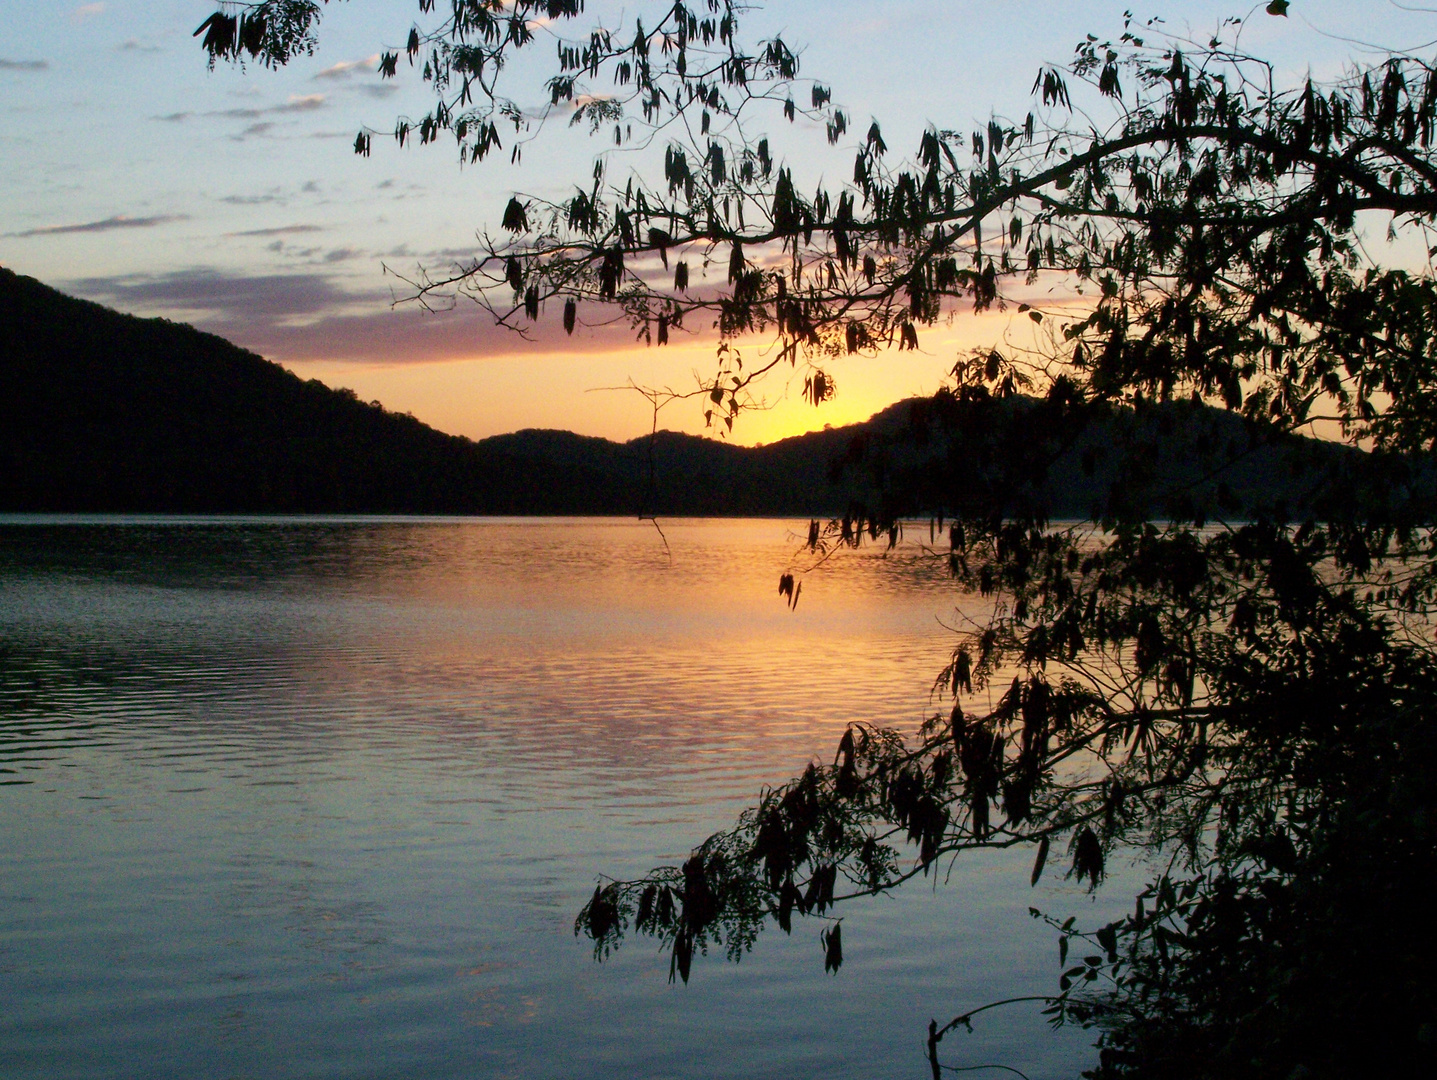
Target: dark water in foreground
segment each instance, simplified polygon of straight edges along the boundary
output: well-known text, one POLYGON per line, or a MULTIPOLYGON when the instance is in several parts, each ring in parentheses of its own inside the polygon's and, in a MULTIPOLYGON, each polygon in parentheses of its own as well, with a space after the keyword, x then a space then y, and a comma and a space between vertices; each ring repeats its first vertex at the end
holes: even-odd
MULTIPOLYGON (((597 874, 631 875, 681 856, 772 784, 831 751, 848 721, 917 725, 947 648, 955 598, 915 545, 839 559, 808 579, 797 612, 786 611, 773 587, 797 546, 789 524, 771 521, 666 523, 671 559, 651 526, 615 520, 180 522, 0 518, 0 1075, 7 1077, 926 1077, 925 1025, 999 996, 1050 991, 1057 976, 1056 942, 1026 908, 1097 918, 1106 913, 1061 880, 1029 891, 1027 855, 965 859, 936 890, 928 883, 843 911, 846 962, 838 977, 824 975, 816 920, 766 934, 741 965, 698 959, 690 986, 669 986, 667 961, 640 938, 599 966, 571 925, 597 874)), ((1082 1033, 1050 1034, 1034 1011, 1016 1008, 944 1043, 952 1065, 1005 1064, 1037 1078, 1071 1075, 1089 1059, 1082 1033)))

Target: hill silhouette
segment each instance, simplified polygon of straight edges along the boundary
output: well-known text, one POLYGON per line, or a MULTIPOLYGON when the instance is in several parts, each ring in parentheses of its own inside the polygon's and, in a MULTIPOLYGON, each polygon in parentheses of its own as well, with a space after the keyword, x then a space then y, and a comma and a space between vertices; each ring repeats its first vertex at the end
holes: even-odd
MULTIPOLYGON (((560 431, 524 431, 478 442, 442 433, 412 418, 296 375, 274 363, 187 325, 120 314, 0 268, 0 509, 8 511, 133 512, 345 512, 519 514, 606 514, 639 512, 648 486, 649 440, 621 444, 560 431)), ((654 446, 662 474, 677 481, 654 508, 666 513, 788 513, 825 508, 826 463, 802 451, 771 450, 762 464, 742 449, 691 436, 661 433, 654 446)))
MULTIPOLYGON (((0 268, 0 510, 11 512, 609 514, 802 516, 835 514, 873 494, 896 467, 920 471, 938 444, 931 438, 931 402, 902 402, 861 423, 749 448, 667 431, 623 444, 561 431, 528 430, 476 441, 439 432, 415 419, 311 380, 191 326, 121 314, 0 268)), ((1121 413, 1111 424, 1150 431, 1156 470, 1179 481, 1195 446, 1228 441, 1239 463, 1217 480, 1187 483, 1196 499, 1217 504, 1229 490, 1305 502, 1292 461, 1320 459, 1326 473, 1356 469, 1360 452, 1307 439, 1266 446, 1238 417, 1197 404, 1152 406, 1145 417, 1121 413)), ((1108 482, 1101 451, 1112 431, 1092 431, 1066 455, 1041 495, 1055 516, 1083 515, 1108 482)), ((1001 427, 1021 432, 1024 405, 1019 399, 1001 407, 1001 427)))

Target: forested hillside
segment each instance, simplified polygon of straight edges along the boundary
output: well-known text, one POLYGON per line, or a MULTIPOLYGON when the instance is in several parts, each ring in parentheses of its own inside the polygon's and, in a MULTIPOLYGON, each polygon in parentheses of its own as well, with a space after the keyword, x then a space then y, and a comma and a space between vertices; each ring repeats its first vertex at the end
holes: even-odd
MULTIPOLYGON (((122 315, 0 268, 0 510, 95 512, 337 512, 499 514, 832 515, 866 500, 894 470, 950 476, 973 446, 1027 443, 1024 398, 992 403, 975 432, 971 409, 960 424, 930 402, 900 402, 861 425, 820 431, 754 449, 667 431, 623 444, 558 431, 528 430, 476 442, 436 431, 410 416, 364 402, 186 325, 122 315)), ((1360 464, 1360 452, 1304 439, 1267 445, 1261 432, 1226 412, 1181 402, 1115 415, 1106 432, 1088 433, 1071 450, 1040 497, 1054 516, 1083 515, 1108 482, 1103 441, 1120 433, 1130 443, 1135 431, 1151 443, 1154 474, 1219 512, 1229 490, 1299 503, 1360 464), (1189 475, 1195 447, 1216 440, 1252 449, 1219 478, 1189 475)))

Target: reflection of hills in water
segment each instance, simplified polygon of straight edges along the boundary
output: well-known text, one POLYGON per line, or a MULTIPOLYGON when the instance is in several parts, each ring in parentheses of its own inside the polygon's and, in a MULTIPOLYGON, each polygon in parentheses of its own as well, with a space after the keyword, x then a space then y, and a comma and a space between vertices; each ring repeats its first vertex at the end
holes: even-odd
POLYGON ((932 617, 952 610, 946 565, 916 544, 846 553, 815 574, 799 610, 790 612, 773 587, 798 548, 799 522, 673 519, 663 523, 668 547, 649 523, 614 518, 470 519, 0 518, 0 782, 17 783, 16 763, 61 760, 81 746, 112 743, 120 732, 154 728, 182 738, 294 739, 314 750, 327 744, 333 731, 311 725, 312 694, 284 699, 296 673, 325 683, 357 723, 372 712, 373 680, 411 706, 458 717, 482 699, 513 709, 514 687, 552 703, 551 716, 585 720, 582 701, 642 689, 627 716, 641 727, 682 699, 689 715, 723 728, 743 712, 738 700, 764 687, 768 710, 827 712, 806 681, 821 656, 840 657, 849 672, 895 665, 915 676, 907 685, 881 680, 893 701, 922 696, 945 656, 946 638, 932 617), (934 641, 926 660, 893 654, 892 636, 916 626, 934 641), (284 700, 284 723, 257 726, 260 699, 284 700), (171 730, 180 698, 194 706, 181 734, 171 730), (95 725, 95 707, 120 724, 95 725))
MULTIPOLYGON (((529 430, 476 442, 441 433, 413 419, 297 376, 214 336, 180 324, 121 315, 0 268, 0 511, 556 514, 801 515, 841 513, 852 500, 867 501, 874 450, 885 445, 908 466, 951 449, 954 441, 916 442, 909 425, 911 403, 898 403, 861 425, 812 433, 754 449, 669 432, 623 444, 556 431, 529 430), (833 466, 857 447, 863 460, 840 474, 833 466)), ((1302 496, 1317 474, 1349 473, 1360 454, 1305 439, 1256 447, 1255 432, 1234 415, 1184 404, 1155 407, 1144 420, 1124 411, 1065 455, 1043 497, 1055 516, 1084 516, 1111 481, 1115 465, 1093 450, 1134 435, 1155 448, 1148 469, 1190 487, 1199 458, 1234 455, 1240 463, 1195 493, 1200 502, 1273 503, 1302 496)), ((1023 431, 1025 406, 1020 402, 989 409, 984 426, 1023 431)))
MULTIPOLYGON (((615 520, 333 522, 0 523, 0 770, 0 824, 7 852, 0 908, 0 1032, 10 1076, 110 1078, 122 1060, 139 1076, 382 1076, 431 1078, 601 1076, 734 1080, 775 1076, 912 1075, 928 1013, 953 1001, 1044 992, 1054 980, 1054 942, 1026 905, 1095 910, 1077 887, 1052 873, 1031 892, 1027 852, 965 861, 949 889, 916 889, 845 909, 845 977, 828 976, 814 923, 768 935, 741 965, 699 960, 690 986, 668 986, 668 958, 637 942, 600 967, 571 927, 599 872, 633 876, 676 859, 751 803, 761 789, 831 755, 850 721, 915 726, 935 708, 927 689, 948 655, 954 594, 941 589, 945 568, 914 544, 844 553, 810 576, 797 611, 776 596, 775 580, 798 546, 798 521, 665 521, 672 561, 649 522, 615 520), (910 932, 919 923, 949 928, 938 942, 910 932)), ((1053 1041, 1036 1009, 993 1018, 968 1045, 1036 1076, 1075 1075, 1091 1057, 1081 1031, 1053 1041)))

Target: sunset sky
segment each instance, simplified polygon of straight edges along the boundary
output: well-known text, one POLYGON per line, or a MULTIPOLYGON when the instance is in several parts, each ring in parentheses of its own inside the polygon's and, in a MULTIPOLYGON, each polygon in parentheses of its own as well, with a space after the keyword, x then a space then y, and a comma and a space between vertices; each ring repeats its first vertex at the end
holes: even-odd
MULTIPOLYGON (((511 191, 558 198, 586 177, 604 141, 552 121, 516 169, 505 154, 461 170, 451 141, 403 150, 378 137, 367 160, 351 151, 359 126, 390 130, 397 114, 423 115, 430 98, 402 63, 400 79, 381 83, 374 69, 379 48, 400 46, 418 9, 413 0, 350 0, 328 4, 318 52, 280 71, 207 69, 192 31, 215 7, 214 0, 0 0, 0 265, 125 311, 189 321, 311 376, 414 415, 446 431, 479 437, 526 427, 558 427, 625 440, 649 430, 648 404, 630 391, 602 390, 631 381, 687 388, 711 363, 713 339, 700 335, 659 351, 634 344, 628 332, 584 330, 566 339, 552 317, 531 341, 494 328, 474 309, 434 315, 391 302, 405 287, 382 267, 408 276, 421 266, 439 271, 473 251, 477 231, 495 226, 511 191)), ((1161 14, 1169 29, 1206 38, 1226 15, 1252 15, 1243 44, 1277 63, 1279 80, 1336 74, 1348 58, 1374 59, 1379 46, 1432 51, 1437 17, 1383 0, 1294 0, 1286 20, 1232 3, 971 2, 944 0, 772 0, 745 28, 749 39, 778 30, 803 53, 803 74, 827 82, 852 116, 855 141, 876 117, 891 147, 911 153, 926 122, 965 130, 994 111, 1021 117, 1039 64, 1064 61, 1085 32, 1116 37, 1126 6, 1140 19, 1161 14)), ((1001 340, 1010 317, 990 314, 926 333, 921 352, 847 361, 835 368, 839 398, 816 411, 779 377, 766 387, 774 409, 742 418, 734 438, 747 444, 861 419, 897 399, 936 390, 961 347, 1001 340)), ((515 65, 510 92, 538 107, 553 47, 540 42, 530 63, 515 65)), ((823 172, 822 140, 773 119, 773 130, 810 171, 823 172)), ((702 431, 701 407, 680 402, 664 412, 661 427, 702 431)), ((611 22, 644 6, 590 0, 589 18, 611 22)), ((611 177, 635 165, 618 154, 609 164, 611 177)), ((852 156, 845 146, 831 173, 842 177, 852 156)))

